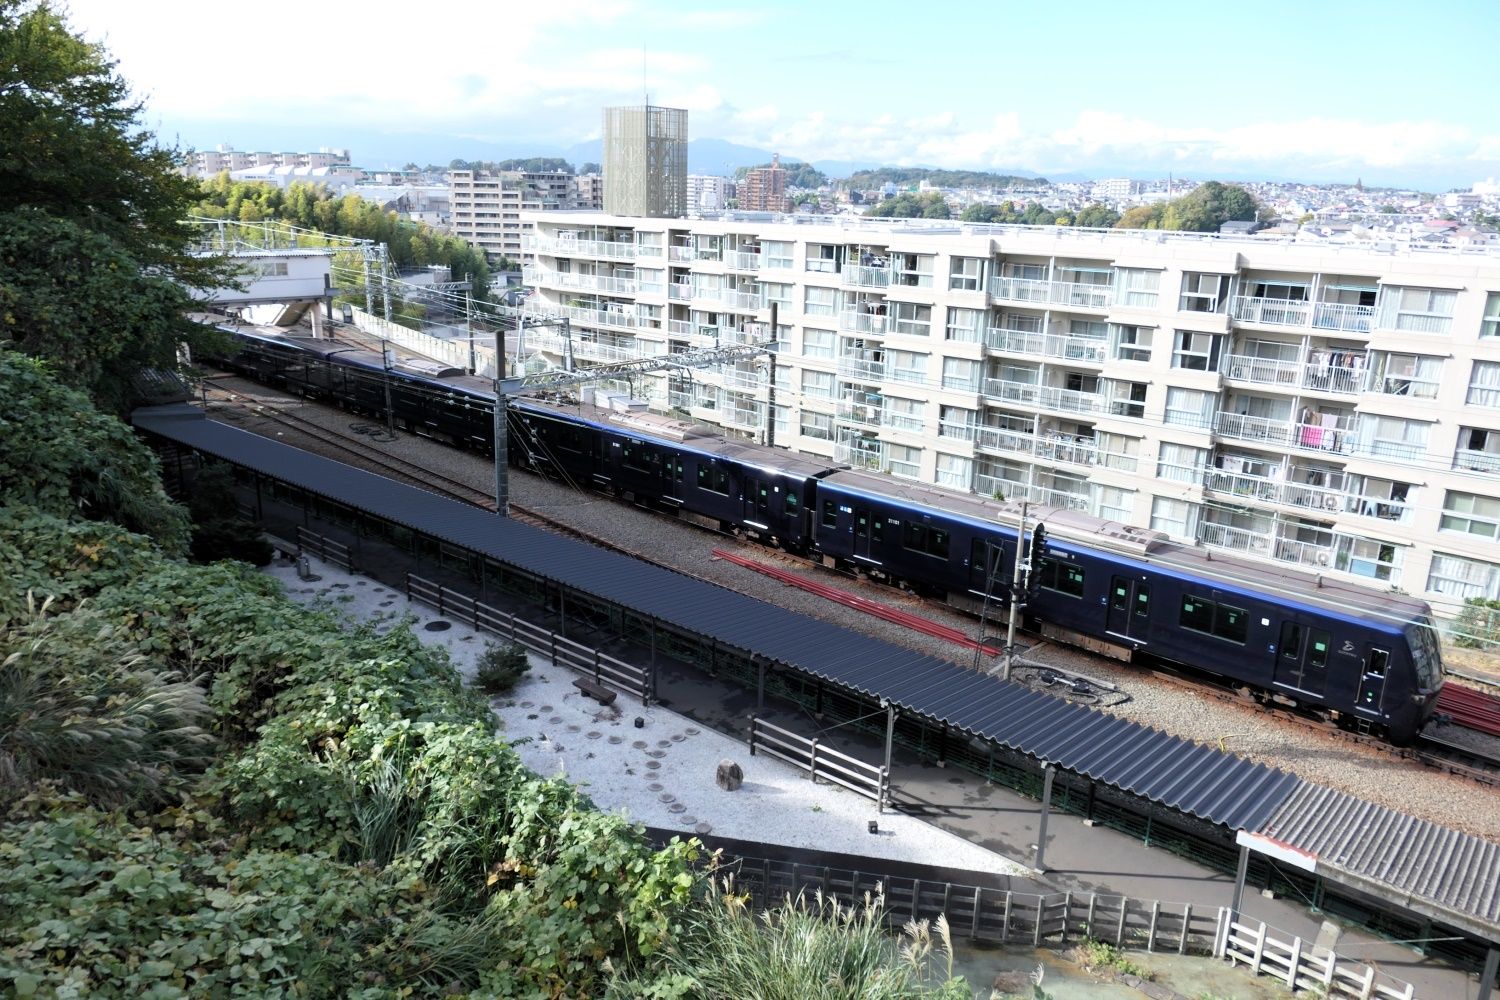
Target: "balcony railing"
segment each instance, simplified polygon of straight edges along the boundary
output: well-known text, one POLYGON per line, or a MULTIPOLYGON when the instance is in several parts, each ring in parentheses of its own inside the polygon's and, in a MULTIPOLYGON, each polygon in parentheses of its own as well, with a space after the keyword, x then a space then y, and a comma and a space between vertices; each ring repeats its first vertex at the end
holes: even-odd
POLYGON ((986 348, 1004 353, 1042 356, 1044 349, 1046 335, 1040 331, 1030 331, 1000 327, 990 327, 985 330, 984 341, 986 348))
POLYGON ((760 268, 761 256, 758 252, 731 251, 726 254, 725 259, 729 267, 736 270, 755 271, 760 268))
POLYGON ((748 292, 732 290, 726 290, 720 293, 719 300, 722 305, 737 311, 746 311, 757 312, 765 305, 762 294, 758 292, 748 292))
POLYGON ((739 401, 733 401, 729 406, 721 410, 721 420, 723 425, 737 429, 755 431, 764 430, 765 424, 764 410, 762 406, 754 405, 748 405, 739 401))
POLYGON ((722 371, 723 385, 728 389, 732 389, 743 392, 755 392, 764 390, 766 386, 766 373, 762 371, 748 371, 737 368, 727 368, 722 371))
POLYGON ((838 330, 845 332, 851 332, 880 335, 886 333, 888 317, 884 315, 879 315, 856 311, 846 310, 839 313, 838 321, 838 330))
POLYGON ((1085 283, 995 276, 989 281, 989 293, 992 298, 1009 301, 1054 304, 1093 309, 1107 309, 1114 299, 1113 287, 1108 284, 1085 283))
POLYGON ((1354 304, 1311 302, 1236 295, 1231 304, 1231 316, 1237 321, 1265 325, 1304 327, 1343 332, 1367 332, 1371 329, 1375 312, 1374 307, 1354 304))
POLYGON ((689 301, 693 296, 693 288, 691 284, 674 282, 668 285, 668 295, 669 299, 677 301, 689 301))
POLYGON ((593 291, 617 295, 633 295, 638 293, 639 285, 634 278, 624 278, 578 272, 563 272, 537 268, 532 273, 534 280, 528 282, 539 286, 584 291, 593 291))
POLYGON ((857 438, 836 443, 833 457, 835 462, 855 467, 881 471, 885 465, 886 450, 881 442, 863 438, 857 438))
POLYGON ((1070 282, 1052 282, 1050 301, 1057 304, 1093 309, 1107 309, 1111 304, 1113 297, 1112 285, 1105 284, 1070 282))
POLYGON ((1222 366, 1223 375, 1233 380, 1280 386, 1289 390, 1306 389, 1329 393, 1354 394, 1363 391, 1367 370, 1364 364, 1365 354, 1356 354, 1358 364, 1331 365, 1326 361, 1310 362, 1261 358, 1251 356, 1231 355, 1226 357, 1222 366))
POLYGON ((1104 412, 1105 400, 1100 394, 1000 379, 985 378, 982 391, 984 395, 1005 402, 1027 403, 1043 409, 1061 412, 1104 412))
POLYGON ((632 241, 610 241, 533 236, 522 237, 522 248, 524 252, 559 257, 597 257, 615 259, 629 259, 637 256, 637 245, 632 241))
POLYGON ((1489 473, 1500 473, 1500 453, 1494 453, 1485 451, 1459 448, 1455 450, 1452 468, 1489 473))
POLYGON ((980 426, 976 428, 975 443, 978 449, 989 452, 1035 454, 1035 436, 1030 433, 995 427, 980 426))
POLYGON ((1283 480, 1206 468, 1203 475, 1203 486, 1208 490, 1229 496, 1254 499, 1285 505, 1337 511, 1345 507, 1346 493, 1342 490, 1290 482, 1283 480))
POLYGON ((1375 311, 1373 306, 1339 303, 1317 303, 1314 310, 1313 324, 1316 328, 1344 332, 1368 332, 1371 328, 1375 311))
POLYGON ((851 265, 844 268, 841 281, 843 285, 851 287, 881 288, 891 285, 891 272, 889 268, 876 267, 860 265, 851 265))
POLYGON ((989 293, 992 298, 1010 301, 1046 303, 1051 302, 1050 282, 1044 279, 1032 279, 998 276, 991 277, 989 284, 989 293))
POLYGON ((837 366, 838 374, 863 380, 879 382, 884 380, 886 376, 886 364, 882 361, 878 361, 869 356, 855 355, 847 355, 838 357, 837 366))
POLYGON ((668 261, 689 263, 695 260, 695 253, 692 247, 686 246, 673 245, 668 247, 668 261))
POLYGON ((1035 453, 1038 457, 1069 464, 1092 466, 1098 463, 1100 454, 1096 438, 1062 434, 1049 434, 1037 440, 1035 453))
POLYGON ((562 306, 556 310, 576 322, 616 328, 634 328, 639 326, 639 319, 633 310, 629 312, 577 306, 562 306))

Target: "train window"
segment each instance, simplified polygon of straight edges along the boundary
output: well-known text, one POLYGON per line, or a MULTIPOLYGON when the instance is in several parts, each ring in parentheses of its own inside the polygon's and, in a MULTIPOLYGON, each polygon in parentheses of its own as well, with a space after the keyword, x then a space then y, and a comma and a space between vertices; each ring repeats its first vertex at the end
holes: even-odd
POLYGON ((583 451, 582 433, 578 428, 565 427, 560 429, 556 442, 557 446, 564 449, 579 452, 583 451))
POLYGON ((946 559, 949 554, 949 533, 944 530, 933 528, 929 534, 927 551, 933 555, 946 559))
POLYGON ((799 506, 800 501, 798 495, 794 492, 788 491, 785 496, 784 506, 787 513, 795 513, 799 506))
POLYGON ((1149 609, 1150 589, 1148 584, 1141 582, 1136 585, 1136 599, 1134 612, 1137 617, 1145 618, 1149 618, 1149 609))
POLYGON ((1242 644, 1246 641, 1248 622, 1245 610, 1221 604, 1215 606, 1214 635, 1220 638, 1242 644))
POLYGON ((949 534, 946 530, 912 522, 905 522, 902 543, 905 549, 944 559, 949 557, 949 534))
POLYGON ((1084 592, 1084 573, 1082 568, 1056 560, 1042 558, 1037 570, 1039 587, 1063 593, 1075 597, 1082 597, 1084 592))
POLYGON ((838 510, 836 501, 830 500, 824 500, 822 507, 822 515, 821 522, 824 527, 836 527, 838 510))
POLYGON ((1111 598, 1111 607, 1115 610, 1127 610, 1129 603, 1129 583, 1121 578, 1116 578, 1113 586, 1111 598))
POLYGON ((1211 634, 1213 625, 1213 606, 1212 602, 1186 595, 1183 599, 1180 624, 1183 628, 1211 634))
POLYGON ((883 542, 885 519, 878 516, 871 521, 871 529, 870 536, 872 541, 877 542, 883 542))
POLYGON ((728 496, 729 492, 729 477, 727 471, 716 465, 699 465, 697 471, 698 486, 702 489, 728 496))
POLYGON ((681 483, 684 478, 684 466, 679 458, 674 460, 669 460, 674 468, 674 477, 677 483, 681 483))
POLYGON ((1288 621, 1283 623, 1280 642, 1280 654, 1282 658, 1294 661, 1299 659, 1302 651, 1303 627, 1295 622, 1288 621))
POLYGON ((1371 648, 1368 655, 1365 673, 1370 676, 1383 678, 1386 674, 1390 653, 1384 649, 1371 648))
POLYGON ((1310 631, 1310 640, 1308 652, 1308 666, 1316 668, 1322 668, 1326 666, 1330 642, 1330 636, 1327 632, 1315 629, 1310 631))

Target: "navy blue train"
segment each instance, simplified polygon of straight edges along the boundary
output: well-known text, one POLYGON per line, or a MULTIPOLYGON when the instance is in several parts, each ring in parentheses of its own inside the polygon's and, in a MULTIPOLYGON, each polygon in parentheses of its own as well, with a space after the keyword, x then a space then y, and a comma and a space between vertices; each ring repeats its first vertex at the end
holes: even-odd
MULTIPOLYGON (((1426 602, 1173 543, 1162 533, 1112 523, 1071 510, 1032 508, 1047 535, 1034 563, 1025 614, 1029 624, 1055 637, 1123 658, 1164 660, 1214 674, 1255 694, 1403 744, 1411 742, 1435 710, 1443 672, 1426 602)), ((516 464, 714 527, 725 528, 922 592, 972 611, 988 599, 1006 600, 1017 550, 1018 506, 829 464, 814 457, 723 438, 709 428, 627 408, 521 397, 509 403, 510 455, 516 464)), ((434 363, 400 364, 387 373, 378 354, 327 341, 236 333, 240 352, 222 364, 265 383, 383 418, 388 378, 396 421, 405 429, 481 451, 492 448, 492 395, 489 382, 434 363)))

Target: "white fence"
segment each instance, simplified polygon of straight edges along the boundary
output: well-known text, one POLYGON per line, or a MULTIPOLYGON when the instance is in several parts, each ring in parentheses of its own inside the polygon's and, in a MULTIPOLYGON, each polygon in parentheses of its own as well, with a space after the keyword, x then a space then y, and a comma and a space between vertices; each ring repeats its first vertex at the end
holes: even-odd
MULTIPOLYGON (((355 324, 363 332, 401 347, 452 366, 468 370, 470 366, 470 345, 468 340, 450 340, 434 337, 391 322, 358 308, 351 308, 355 324)), ((495 354, 493 347, 484 345, 481 340, 492 340, 492 334, 476 333, 472 358, 480 375, 493 377, 495 368, 495 354)))
POLYGON ((752 715, 749 740, 750 754, 764 753, 787 762, 804 771, 815 781, 823 779, 875 800, 882 810, 889 794, 889 777, 885 768, 866 763, 846 754, 822 745, 818 739, 804 737, 752 715))
POLYGON ((1371 966, 1342 959, 1328 950, 1309 945, 1300 938, 1278 931, 1262 922, 1231 919, 1223 922, 1216 953, 1236 964, 1247 965, 1254 974, 1271 976, 1285 983, 1293 990, 1308 990, 1318 996, 1354 1000, 1415 1000, 1415 986, 1379 972, 1371 966))

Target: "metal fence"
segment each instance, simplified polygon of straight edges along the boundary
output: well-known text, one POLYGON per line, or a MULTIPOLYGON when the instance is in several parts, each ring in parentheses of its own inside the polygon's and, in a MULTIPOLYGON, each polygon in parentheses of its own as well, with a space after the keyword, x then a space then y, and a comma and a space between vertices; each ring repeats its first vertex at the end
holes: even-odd
POLYGON ((408 598, 436 609, 439 614, 456 618, 481 631, 502 637, 548 658, 553 665, 562 666, 592 679, 595 683, 641 699, 642 705, 650 705, 652 698, 652 674, 650 670, 623 661, 518 617, 482 603, 463 593, 443 587, 432 581, 407 573, 405 577, 405 590, 408 598))
POLYGON ((763 753, 785 761, 806 772, 815 781, 822 779, 839 785, 877 802, 882 810, 889 797, 889 776, 886 768, 870 764, 821 744, 818 738, 808 738, 770 723, 756 716, 751 716, 749 747, 751 755, 763 753))

